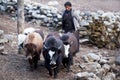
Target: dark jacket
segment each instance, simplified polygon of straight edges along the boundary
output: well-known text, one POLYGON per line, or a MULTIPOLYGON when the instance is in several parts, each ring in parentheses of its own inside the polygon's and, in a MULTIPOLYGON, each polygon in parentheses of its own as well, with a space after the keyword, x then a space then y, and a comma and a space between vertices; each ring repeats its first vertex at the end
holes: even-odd
POLYGON ((75 28, 73 20, 72 11, 72 10, 69 11, 65 10, 63 15, 62 18, 62 26, 63 24, 62 29, 66 32, 64 33, 71 32, 75 31, 75 28))

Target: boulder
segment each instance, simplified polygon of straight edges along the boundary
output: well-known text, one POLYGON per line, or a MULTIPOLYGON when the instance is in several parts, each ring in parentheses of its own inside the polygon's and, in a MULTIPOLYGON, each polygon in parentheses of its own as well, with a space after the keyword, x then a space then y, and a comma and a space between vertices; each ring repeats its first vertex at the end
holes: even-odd
POLYGON ((55 6, 59 5, 58 1, 54 0, 56 1, 49 1, 48 4, 50 6, 55 6))
POLYGON ((47 14, 47 17, 52 17, 52 14, 47 14))
POLYGON ((58 14, 57 13, 57 18, 60 19, 62 18, 62 15, 58 14))
POLYGON ((4 38, 9 42, 13 41, 14 37, 13 35, 7 34, 3 36, 5 37, 4 38))
POLYGON ((93 73, 83 72, 82 72, 75 74, 74 79, 75 80, 102 80, 98 77, 93 73))
POLYGON ((105 12, 103 10, 99 10, 97 12, 99 15, 103 15, 105 12))
POLYGON ((120 65, 120 53, 116 55, 115 62, 117 65, 120 65))
POLYGON ((89 76, 88 80, 102 80, 97 76, 95 76, 97 75, 93 73, 89 73, 90 78, 89 76))
POLYGON ((91 12, 91 16, 96 20, 100 19, 99 18, 99 14, 95 12, 91 12))
POLYGON ((94 53, 88 53, 87 55, 83 55, 82 57, 85 62, 92 62, 97 61, 97 63, 100 59, 100 56, 99 56, 94 53))
POLYGON ((114 64, 115 62, 115 58, 116 60, 115 56, 111 57, 107 57, 108 62, 106 63, 110 64, 114 64))
POLYGON ((89 42, 89 39, 81 39, 80 38, 79 43, 84 43, 89 42))
POLYGON ((89 73, 87 72, 82 72, 75 74, 74 79, 75 80, 87 80, 89 76, 89 73))
POLYGON ((103 65, 104 64, 108 63, 110 61, 106 58, 102 57, 99 61, 99 63, 103 65))
POLYGON ((89 26, 89 22, 88 22, 85 20, 81 20, 80 24, 82 24, 80 25, 84 27, 85 26, 89 26))
POLYGON ((103 68, 105 73, 109 72, 111 68, 110 65, 106 64, 105 64, 101 67, 103 68))
POLYGON ((102 76, 102 80, 116 80, 116 78, 114 77, 116 77, 114 73, 109 72, 108 74, 107 72, 107 75, 103 77, 102 76))
POLYGON ((101 70, 101 65, 99 63, 95 62, 91 62, 87 63, 83 63, 79 65, 81 69, 85 71, 92 72, 96 73, 100 68, 101 70))

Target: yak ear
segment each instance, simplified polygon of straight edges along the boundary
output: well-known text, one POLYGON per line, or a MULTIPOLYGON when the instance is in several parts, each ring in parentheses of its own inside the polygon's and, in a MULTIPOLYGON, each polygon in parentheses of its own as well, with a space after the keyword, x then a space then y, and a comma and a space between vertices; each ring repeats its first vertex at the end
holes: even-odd
POLYGON ((27 49, 29 46, 29 44, 26 44, 23 46, 25 51, 27 51, 27 49))
POLYGON ((62 53, 61 52, 61 50, 58 50, 58 54, 62 53))
POLYGON ((24 48, 25 47, 26 49, 29 45, 30 44, 25 44, 24 48))
POLYGON ((43 42, 43 46, 45 43, 46 42, 43 42))
POLYGON ((71 46, 73 43, 73 41, 71 41, 70 44, 71 46))

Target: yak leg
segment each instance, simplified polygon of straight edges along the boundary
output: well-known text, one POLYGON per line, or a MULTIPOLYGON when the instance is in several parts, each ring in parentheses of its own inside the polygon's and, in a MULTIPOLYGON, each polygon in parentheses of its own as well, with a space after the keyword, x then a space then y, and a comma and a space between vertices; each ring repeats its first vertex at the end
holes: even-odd
POLYGON ((30 65, 30 70, 33 71, 33 61, 30 59, 28 60, 30 65))
POLYGON ((39 58, 39 53, 38 52, 34 53, 37 55, 34 57, 34 68, 37 69, 38 62, 39 58))
POLYGON ((45 61, 45 66, 49 72, 49 75, 52 76, 52 70, 49 64, 50 63, 46 63, 45 61))
POLYGON ((59 70, 59 66, 57 66, 54 70, 54 78, 57 78, 58 74, 57 76, 59 70))
POLYGON ((57 78, 58 75, 57 75, 59 72, 60 66, 62 62, 62 56, 60 54, 57 60, 57 65, 56 66, 58 67, 54 68, 54 78, 57 78))
POLYGON ((67 57, 66 59, 65 57, 62 61, 64 67, 66 68, 67 57))
POLYGON ((34 69, 37 69, 38 59, 36 56, 34 59, 34 69))
POLYGON ((38 54, 38 60, 40 60, 41 49, 38 54))
POLYGON ((71 68, 70 70, 70 67, 73 63, 73 56, 71 55, 69 55, 67 63, 67 72, 70 72, 71 68))

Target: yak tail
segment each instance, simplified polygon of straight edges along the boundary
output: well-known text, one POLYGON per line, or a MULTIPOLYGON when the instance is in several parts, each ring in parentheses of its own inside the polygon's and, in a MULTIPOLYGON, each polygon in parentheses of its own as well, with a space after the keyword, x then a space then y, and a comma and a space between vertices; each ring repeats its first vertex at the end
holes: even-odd
POLYGON ((73 32, 78 41, 79 41, 79 30, 75 30, 77 31, 73 32))
POLYGON ((79 46, 80 48, 79 43, 79 37, 80 39, 79 35, 79 31, 81 30, 76 30, 74 33, 74 34, 76 38, 78 43, 78 47, 77 52, 79 52, 79 46))

